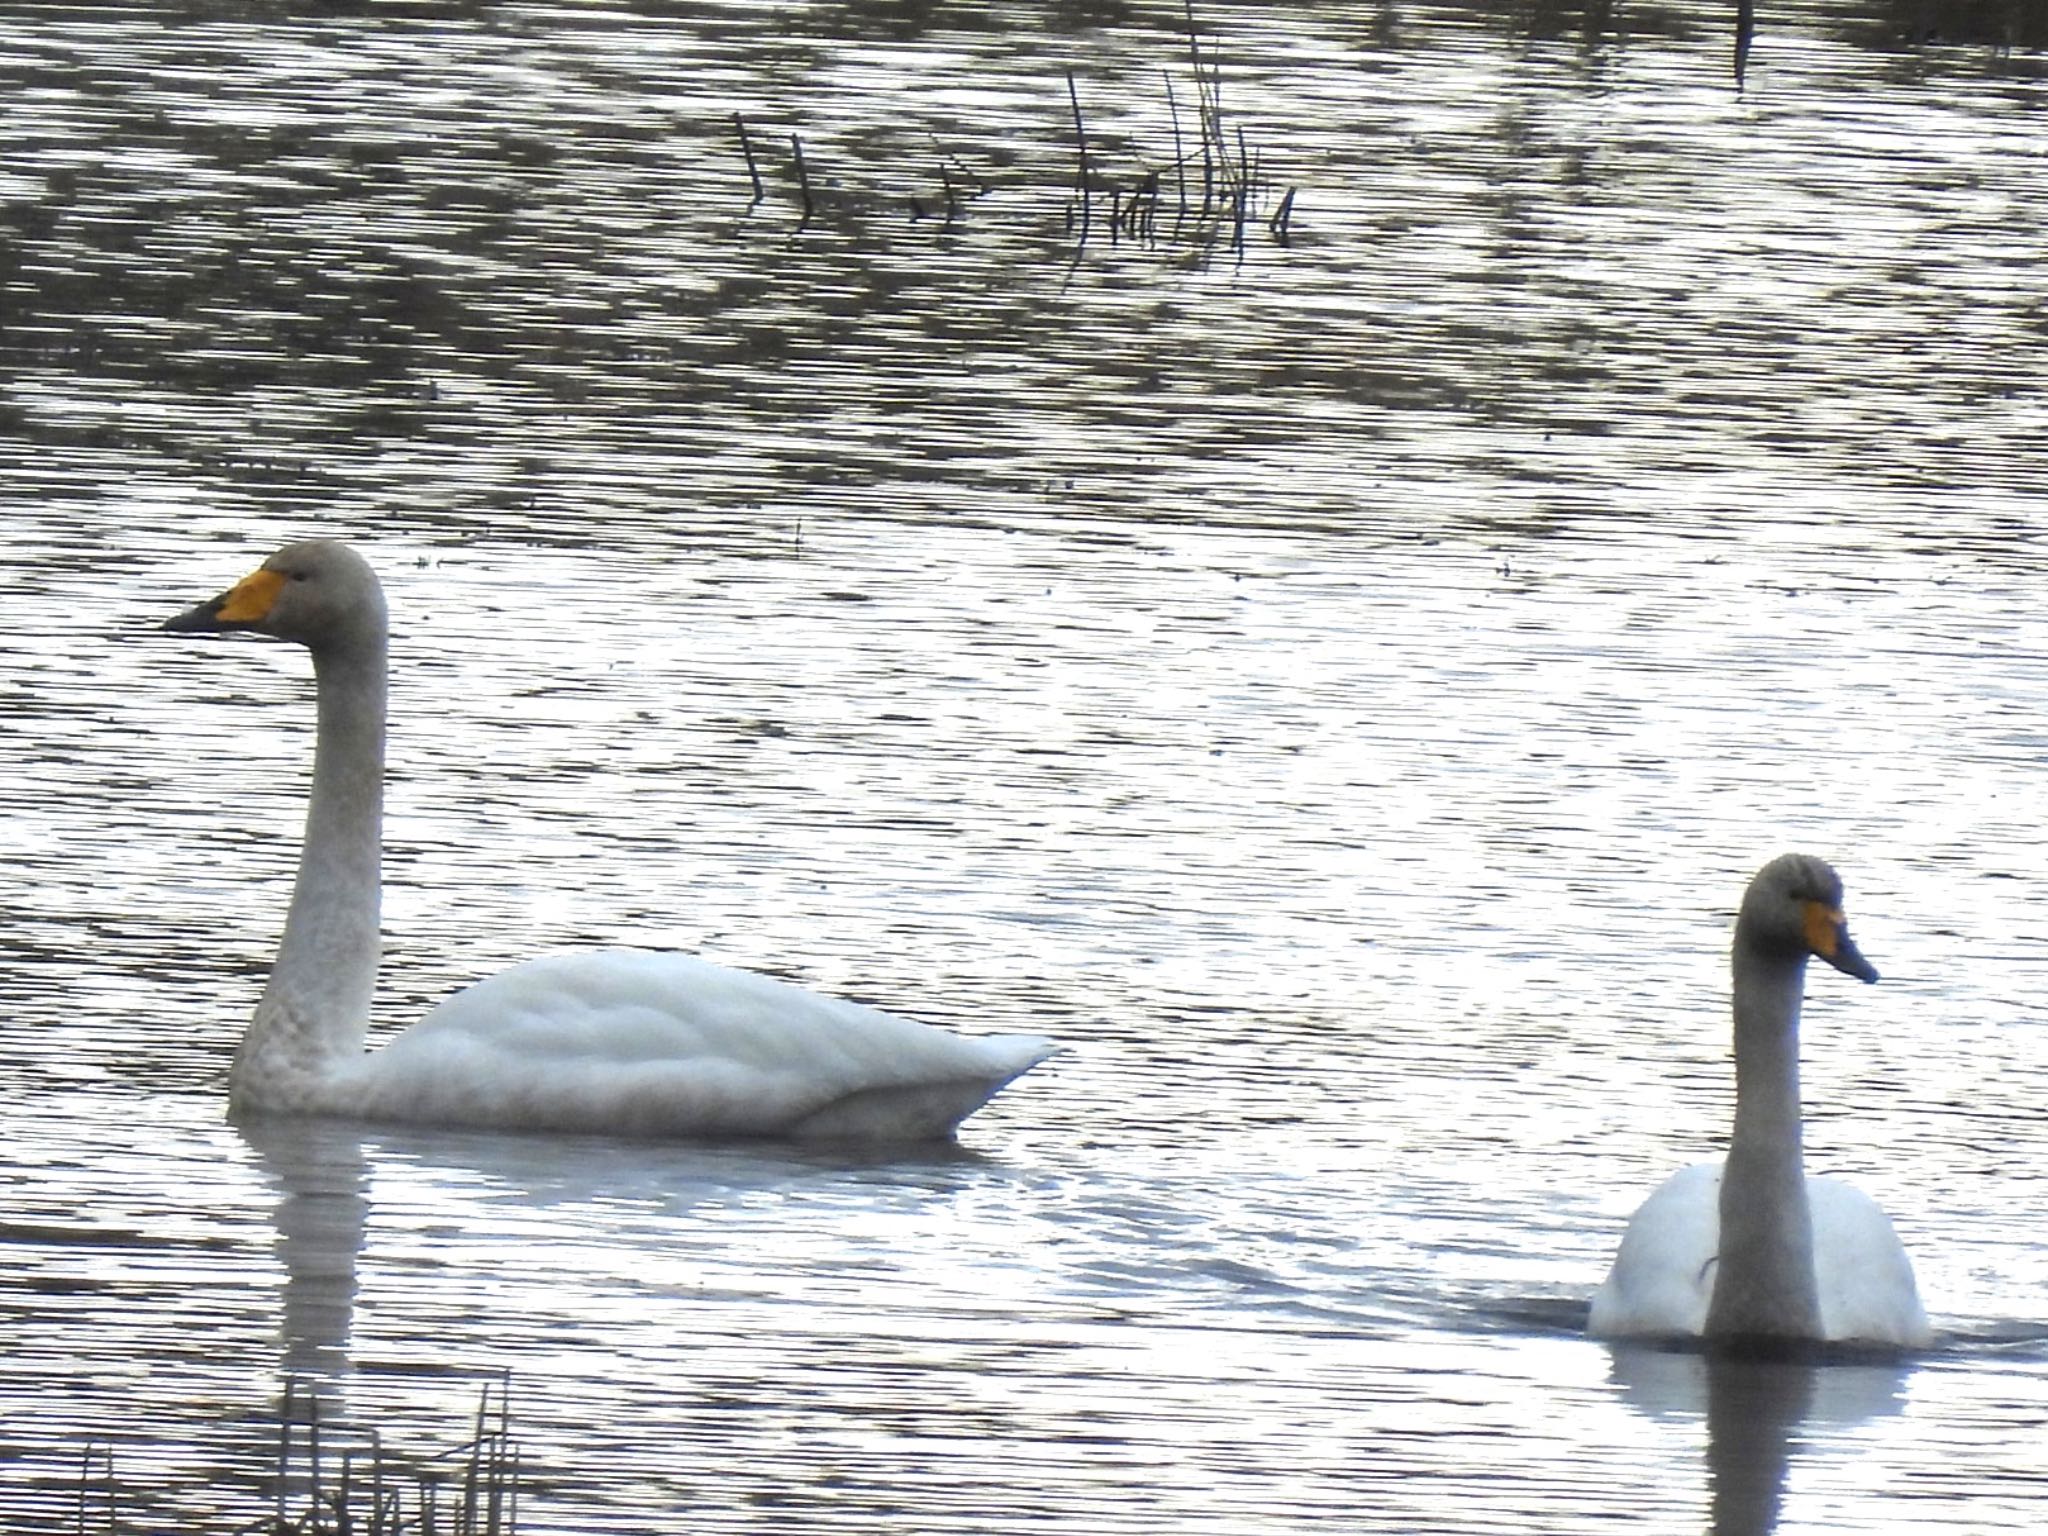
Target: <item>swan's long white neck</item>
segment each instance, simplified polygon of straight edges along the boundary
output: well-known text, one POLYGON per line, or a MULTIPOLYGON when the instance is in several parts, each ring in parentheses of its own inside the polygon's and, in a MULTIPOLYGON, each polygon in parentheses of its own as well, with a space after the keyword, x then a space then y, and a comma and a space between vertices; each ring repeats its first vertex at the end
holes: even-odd
POLYGON ((379 956, 381 827, 386 711, 386 646, 380 623, 373 632, 351 637, 350 643, 313 651, 319 717, 315 763, 300 866, 276 960, 229 1077, 232 1112, 315 1109, 319 1081, 334 1064, 363 1051, 379 956))
POLYGON ((1813 1233, 1803 1171, 1798 1030, 1806 964, 1804 954, 1773 952, 1756 943, 1738 921, 1734 950, 1734 1033, 1737 1091, 1734 1127, 1719 1196, 1719 1257, 1705 1331, 1709 1340, 1819 1339, 1822 1331, 1813 1256, 1813 1233))

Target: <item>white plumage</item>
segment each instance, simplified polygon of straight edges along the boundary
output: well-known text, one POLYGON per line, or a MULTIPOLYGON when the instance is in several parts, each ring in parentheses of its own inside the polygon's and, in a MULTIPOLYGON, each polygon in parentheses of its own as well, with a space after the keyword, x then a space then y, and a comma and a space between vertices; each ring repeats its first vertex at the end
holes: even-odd
MULTIPOLYGON (((1587 1329, 1594 1337, 1696 1339, 1704 1337, 1718 1263, 1720 1193, 1724 1164, 1719 1160, 1691 1165, 1671 1175, 1632 1216, 1610 1274, 1594 1296, 1587 1329)), ((1932 1341, 1910 1262, 1886 1213, 1869 1195, 1840 1179, 1808 1175, 1805 1180, 1821 1341, 1922 1348, 1932 1341)))
POLYGON ((1772 861, 1750 882, 1732 945, 1737 1105, 1728 1159, 1685 1167, 1660 1186, 1631 1217, 1609 1276, 1594 1295, 1587 1330, 1598 1338, 1701 1339, 1706 1345, 1756 1353, 1788 1353, 1826 1344, 1902 1349, 1925 1348, 1932 1339, 1908 1258, 1884 1210, 1852 1185, 1803 1173, 1798 1028, 1807 959, 1811 954, 1866 982, 1878 977, 1850 940, 1841 910, 1841 882, 1822 860, 1794 853, 1772 861))
POLYGON ((448 998, 391 1043, 332 1074, 328 1090, 337 1106, 365 1116, 467 1126, 515 1125, 554 1130, 602 1129, 629 1135, 722 1137, 761 1134, 917 1139, 947 1135, 1003 1083, 1043 1058, 1048 1047, 1035 1038, 958 1036, 874 1009, 680 954, 609 949, 535 959, 494 975, 448 998))
POLYGON ((288 546, 231 591, 168 622, 178 632, 256 631, 305 644, 314 659, 319 715, 315 768, 300 869, 276 962, 230 1073, 231 1113, 344 1115, 430 1125, 684 1137, 786 1136, 892 1140, 943 1138, 1011 1080, 1056 1051, 1035 1036, 967 1037, 684 955, 617 949, 545 957, 506 970, 457 993, 376 1052, 363 1050, 377 963, 386 682, 384 597, 369 565, 343 543, 316 541, 288 546))

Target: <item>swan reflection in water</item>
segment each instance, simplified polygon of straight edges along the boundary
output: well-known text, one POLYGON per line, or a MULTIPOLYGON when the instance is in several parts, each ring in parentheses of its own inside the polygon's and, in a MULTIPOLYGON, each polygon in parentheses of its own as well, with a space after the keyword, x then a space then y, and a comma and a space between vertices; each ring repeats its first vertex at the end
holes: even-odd
MULTIPOLYGON (((751 1204, 766 1196, 866 1211, 952 1199, 979 1185, 1022 1177, 1000 1162, 947 1142, 915 1149, 745 1143, 727 1146, 575 1136, 555 1137, 388 1126, 321 1117, 244 1117, 235 1127, 278 1196, 275 1209, 276 1251, 284 1271, 279 1355, 284 1373, 333 1379, 350 1372, 360 1265, 379 1217, 390 1233, 415 1234, 423 1227, 446 1228, 448 1200, 487 1201, 497 1212, 546 1212, 550 1230, 565 1244, 591 1239, 613 1250, 632 1248, 689 1271, 724 1264, 731 1237, 726 1221, 692 1224, 692 1212, 751 1204), (425 1180, 426 1210, 403 1184, 413 1169, 425 1180), (374 1196, 373 1175, 391 1191, 374 1196)), ((523 1223, 503 1220, 464 1221, 459 1243, 495 1244, 523 1223)), ((446 1319, 422 1315, 392 1323, 412 1337, 429 1340, 446 1319)), ((476 1371, 493 1372, 505 1363, 494 1355, 469 1361, 476 1371)), ((418 1268, 417 1253, 392 1256, 403 1270, 418 1268)))
POLYGON ((1785 1485, 1804 1433, 1815 1427, 1840 1429, 1902 1412, 1911 1363, 1898 1359, 1851 1362, 1747 1358, 1638 1345, 1616 1345, 1609 1375, 1628 1405, 1654 1419, 1705 1419, 1712 1536, 1770 1536, 1778 1527, 1785 1485))
POLYGON ((243 1121, 236 1129, 279 1194, 274 1216, 277 1255, 284 1271, 280 1332, 280 1357, 284 1375, 329 1378, 347 1373, 358 1269, 370 1212, 369 1175, 364 1128, 343 1120, 264 1118, 243 1121))

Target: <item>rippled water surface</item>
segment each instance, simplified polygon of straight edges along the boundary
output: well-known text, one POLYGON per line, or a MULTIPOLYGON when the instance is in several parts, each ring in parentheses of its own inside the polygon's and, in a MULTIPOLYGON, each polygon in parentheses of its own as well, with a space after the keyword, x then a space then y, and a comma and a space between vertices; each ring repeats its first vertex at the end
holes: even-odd
POLYGON ((2048 1393, 2044 770, 2044 94, 2038 56, 1961 46, 1892 53, 1852 6, 1776 7, 1736 92, 1722 6, 1615 7, 1614 31, 1537 36, 1506 6, 1231 7, 1201 18, 1230 148, 1258 171, 1243 217, 1179 203, 1200 109, 1178 6, 643 5, 389 7, 296 21, 244 7, 19 9, 0 39, 4 637, 5 1171, 0 1529, 67 1526, 87 1444, 111 1447, 120 1530, 244 1531, 267 1512, 284 1380, 315 1384, 335 1443, 371 1430, 409 1464, 466 1436, 480 1383, 509 1379, 526 1531, 1373 1532, 2036 1529, 2048 1393), (309 530, 355 538, 382 568, 395 620, 384 1025, 525 954, 597 942, 678 946, 961 1029, 1043 1031, 1070 1047, 967 1124, 960 1152, 904 1158, 222 1124, 222 1075, 274 944, 294 859, 311 719, 305 657, 277 646, 159 639, 152 627, 309 530), (1869 1188, 1901 1227, 1942 1342, 1911 1369, 1731 1370, 1584 1342, 1584 1306, 1637 1199, 1726 1135, 1728 921, 1752 869, 1795 845, 1833 857, 1880 987, 1811 978, 1805 1056, 1810 1162, 1869 1188), (1073 207, 1076 102, 1103 191, 1073 207), (1116 225, 1149 170, 1165 170, 1150 227, 1116 225), (765 178, 754 202, 734 114, 765 178))

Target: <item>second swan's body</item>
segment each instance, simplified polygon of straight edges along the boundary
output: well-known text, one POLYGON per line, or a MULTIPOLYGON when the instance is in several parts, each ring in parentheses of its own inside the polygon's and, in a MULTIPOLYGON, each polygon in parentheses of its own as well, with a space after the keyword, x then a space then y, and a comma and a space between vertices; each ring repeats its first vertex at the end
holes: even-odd
POLYGON ((1051 1042, 1032 1036, 967 1037, 682 955, 626 950, 586 952, 526 962, 457 993, 379 1050, 364 1051, 378 957, 386 697, 386 609, 380 585, 365 561, 345 544, 317 540, 287 547, 229 592, 168 622, 168 630, 203 633, 250 630, 303 644, 312 655, 317 685, 318 739, 301 863, 276 961, 229 1075, 232 1114, 331 1114, 444 1126, 686 1137, 783 1136, 889 1140, 942 1138, 1010 1081, 1054 1052, 1051 1042))

